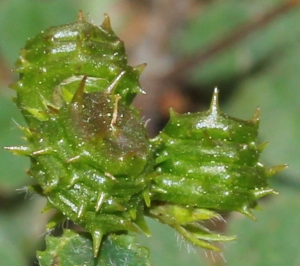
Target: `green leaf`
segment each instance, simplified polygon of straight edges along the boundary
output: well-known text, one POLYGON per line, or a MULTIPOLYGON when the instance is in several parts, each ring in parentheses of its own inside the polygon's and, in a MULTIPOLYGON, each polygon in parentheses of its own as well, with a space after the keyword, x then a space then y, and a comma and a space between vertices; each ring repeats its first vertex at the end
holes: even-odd
POLYGON ((204 64, 194 67, 191 71, 191 81, 196 85, 202 84, 212 86, 218 85, 221 82, 227 82, 243 76, 269 59, 274 60, 283 50, 289 50, 291 45, 299 43, 299 27, 294 27, 294 25, 298 25, 300 20, 299 11, 299 7, 295 7, 283 13, 279 14, 267 23, 260 23, 249 32, 243 27, 255 24, 261 17, 265 16, 282 5, 284 1, 280 0, 253 1, 249 1, 229 0, 231 1, 216 1, 208 6, 193 19, 179 40, 174 41, 180 54, 188 54, 192 56, 204 53, 210 49, 226 40, 231 40, 223 43, 221 48, 216 50, 208 59, 204 64))
POLYGON ((18 123, 22 124, 23 120, 20 113, 8 97, 0 96, 0 126, 1 124, 0 136, 0 185, 2 192, 10 193, 21 186, 30 182, 30 179, 28 175, 26 175, 25 170, 28 164, 28 159, 24 157, 23 158, 14 156, 1 148, 4 146, 13 145, 22 143, 21 138, 22 133, 21 130, 18 130, 18 127, 14 120, 18 123))
POLYGON ((9 64, 12 65, 19 50, 28 37, 33 35, 45 28, 51 25, 65 23, 71 21, 76 15, 78 8, 76 5, 76 1, 69 0, 65 1, 38 1, 18 0, 0 1, 0 44, 1 50, 5 56, 9 60, 9 64))
POLYGON ((28 258, 32 258, 35 253, 38 243, 41 239, 40 237, 43 233, 47 217, 43 214, 40 213, 40 210, 45 203, 38 195, 32 196, 27 195, 27 199, 18 200, 20 206, 16 207, 16 200, 14 204, 10 201, 1 200, 0 221, 0 265, 3 266, 23 266, 28 265, 28 258))
POLYGON ((47 247, 46 251, 38 252, 38 258, 41 266, 53 266, 51 265, 60 266, 83 266, 81 265, 90 266, 105 266, 109 265, 124 266, 143 266, 150 265, 148 255, 148 251, 146 248, 138 246, 135 242, 135 237, 128 235, 110 235, 103 241, 100 253, 97 258, 93 258, 93 247, 92 240, 84 236, 69 230, 65 230, 63 236, 58 238, 49 235, 46 239, 47 247))
POLYGON ((291 49, 280 56, 277 56, 276 61, 265 70, 256 74, 242 82, 232 97, 229 105, 225 108, 228 113, 239 113, 244 116, 248 116, 253 108, 253 106, 261 106, 261 120, 260 135, 263 139, 267 139, 270 144, 265 150, 263 154, 264 159, 268 161, 268 164, 275 164, 279 162, 286 163, 289 165, 288 169, 283 173, 288 175, 292 182, 300 184, 299 179, 300 170, 299 165, 299 154, 300 146, 299 129, 300 131, 299 102, 300 93, 299 86, 300 54, 300 48, 295 43, 295 48, 291 49))
POLYGON ((293 265, 300 265, 300 255, 298 251, 300 231, 299 196, 299 192, 295 189, 281 188, 280 192, 280 196, 275 198, 271 201, 262 203, 264 211, 263 213, 257 212, 257 223, 252 223, 241 217, 232 217, 229 226, 229 232, 237 233, 239 240, 235 243, 227 243, 224 252, 225 257, 227 261, 227 265, 234 266, 270 266, 293 265))

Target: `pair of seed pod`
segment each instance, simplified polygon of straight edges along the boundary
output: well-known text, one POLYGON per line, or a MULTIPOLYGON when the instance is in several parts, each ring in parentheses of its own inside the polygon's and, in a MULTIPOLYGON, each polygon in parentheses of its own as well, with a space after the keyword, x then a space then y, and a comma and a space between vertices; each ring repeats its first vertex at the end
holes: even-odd
POLYGON ((139 113, 132 105, 132 101, 137 93, 142 91, 139 82, 139 76, 145 65, 133 67, 128 65, 124 46, 112 30, 107 15, 101 27, 86 22, 81 13, 77 22, 71 24, 49 28, 28 41, 17 62, 15 71, 20 73, 20 79, 11 86, 17 93, 15 101, 25 118, 28 127, 20 126, 24 133, 27 141, 27 146, 6 148, 16 154, 29 156, 31 161, 29 173, 37 182, 31 188, 47 198, 48 202, 46 209, 53 208, 58 212, 49 223, 49 228, 66 219, 70 219, 91 233, 94 245, 94 256, 97 256, 102 238, 105 234, 123 231, 143 232, 150 234, 144 219, 145 214, 173 227, 188 240, 197 245, 216 250, 210 242, 231 240, 233 238, 212 233, 202 225, 200 221, 218 218, 220 212, 238 211, 252 217, 250 210, 256 206, 258 198, 275 192, 267 185, 267 178, 283 167, 266 168, 258 161, 262 147, 256 144, 259 120, 258 113, 249 121, 240 120, 227 116, 219 110, 216 90, 209 111, 200 113, 179 115, 172 112, 170 120, 162 132, 154 139, 149 139, 139 113))

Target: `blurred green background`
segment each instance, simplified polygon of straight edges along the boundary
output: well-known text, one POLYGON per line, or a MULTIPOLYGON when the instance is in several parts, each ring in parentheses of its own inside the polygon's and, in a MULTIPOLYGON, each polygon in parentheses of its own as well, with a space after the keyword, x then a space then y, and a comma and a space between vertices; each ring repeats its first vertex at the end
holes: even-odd
MULTIPOLYGON (((135 104, 142 109, 145 120, 151 118, 148 128, 150 136, 156 135, 168 118, 168 109, 172 107, 179 112, 198 111, 207 109, 214 87, 219 87, 222 110, 230 115, 245 119, 250 118, 258 105, 261 110, 260 142, 268 140, 269 144, 262 156, 262 162, 267 165, 288 163, 290 167, 269 181, 281 193, 261 201, 262 212, 255 212, 258 221, 254 222, 238 214, 229 215, 226 224, 215 225, 225 233, 239 236, 235 242, 222 245, 224 251, 222 256, 191 247, 177 236, 172 230, 149 219, 152 234, 151 238, 140 236, 140 241, 150 249, 153 266, 209 265, 250 266, 263 266, 300 265, 299 239, 300 235, 300 166, 299 162, 300 136, 300 1, 264 0, 197 0, 111 0, 91 1, 67 0, 63 1, 49 0, 0 0, 0 146, 18 145, 22 143, 20 130, 15 122, 23 124, 22 118, 11 100, 13 93, 7 86, 18 78, 10 71, 27 39, 50 26, 73 22, 79 10, 83 11, 88 21, 100 24, 104 13, 109 13, 114 31, 125 43, 131 65, 147 62, 148 66, 140 79, 147 96, 137 97, 135 104)), ((14 156, 0 149, 0 266, 21 266, 34 265, 35 249, 43 249, 44 228, 48 214, 40 214, 45 200, 26 192, 26 187, 31 181, 24 171, 29 167, 29 159, 14 156)))

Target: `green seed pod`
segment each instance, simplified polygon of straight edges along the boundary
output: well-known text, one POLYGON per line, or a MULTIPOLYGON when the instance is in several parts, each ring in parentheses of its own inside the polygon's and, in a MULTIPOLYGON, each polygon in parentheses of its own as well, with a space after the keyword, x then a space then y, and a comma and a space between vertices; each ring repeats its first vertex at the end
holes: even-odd
POLYGON ((194 243, 208 248, 215 249, 215 247, 204 241, 211 240, 231 240, 218 235, 212 235, 198 224, 192 224, 199 220, 218 218, 217 212, 223 212, 238 211, 252 218, 251 209, 256 207, 258 199, 266 195, 275 193, 273 189, 269 188, 267 182, 268 177, 286 166, 280 166, 265 168, 259 161, 259 156, 264 146, 256 144, 259 122, 259 112, 257 111, 252 119, 248 121, 241 120, 228 116, 220 111, 218 105, 218 91, 215 90, 210 109, 206 112, 178 115, 172 112, 170 120, 164 129, 153 142, 156 147, 156 174, 153 179, 152 191, 154 194, 152 198, 153 202, 149 215, 165 223, 169 224, 194 243), (188 209, 189 213, 183 214, 182 209, 188 209), (202 217, 204 211, 207 216, 202 217))
POLYGON ((137 93, 142 92, 138 80, 144 65, 134 67, 128 66, 123 42, 118 39, 112 30, 107 16, 100 27, 87 23, 81 13, 76 23, 49 28, 28 41, 16 64, 16 71, 20 73, 20 80, 11 86, 17 92, 16 103, 23 113, 28 127, 21 127, 28 142, 27 146, 5 148, 16 154, 29 156, 31 160, 29 173, 37 182, 32 189, 49 199, 46 208, 55 208, 58 214, 47 224, 49 228, 66 219, 70 219, 92 234, 94 246, 93 251, 96 257, 104 234, 120 231, 139 231, 138 227, 147 234, 149 233, 143 216, 147 215, 171 226, 192 243, 209 249, 218 250, 209 241, 228 241, 234 238, 212 233, 199 222, 204 220, 221 219, 218 213, 236 211, 243 213, 254 219, 251 210, 256 207, 259 198, 269 194, 275 194, 274 190, 268 187, 267 178, 286 166, 266 168, 259 162, 259 156, 265 144, 258 146, 256 142, 259 122, 258 111, 249 122, 227 116, 218 109, 218 94, 216 90, 209 111, 200 113, 179 115, 172 112, 170 121, 162 132, 153 141, 149 140, 139 114, 130 104, 137 93))
POLYGON ((20 80, 11 86, 17 93, 16 102, 24 116, 29 128, 22 127, 29 146, 6 148, 17 154, 30 156, 31 162, 29 174, 37 180, 37 184, 33 187, 48 199, 48 208, 58 209, 58 214, 48 225, 52 226, 63 219, 70 219, 90 232, 93 237, 95 257, 96 256, 104 234, 116 231, 139 231, 135 224, 147 233, 148 229, 144 221, 143 207, 150 204, 148 188, 150 181, 145 175, 153 169, 151 146, 139 114, 131 105, 133 98, 141 90, 138 80, 144 66, 132 67, 128 66, 123 42, 118 39, 112 30, 107 16, 100 27, 87 23, 80 14, 78 21, 72 24, 50 28, 28 41, 16 64, 16 71, 20 73, 20 80))

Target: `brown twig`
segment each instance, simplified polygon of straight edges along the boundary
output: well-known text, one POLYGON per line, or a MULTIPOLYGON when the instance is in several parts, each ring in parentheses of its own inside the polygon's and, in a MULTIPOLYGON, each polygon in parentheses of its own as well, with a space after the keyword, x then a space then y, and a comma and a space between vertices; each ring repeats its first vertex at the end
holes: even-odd
POLYGON ((11 82, 12 78, 12 74, 7 64, 5 59, 4 58, 0 52, 0 86, 1 84, 5 84, 5 85, 11 82))
POLYGON ((185 58, 178 62, 168 74, 163 77, 164 80, 172 80, 179 81, 183 79, 187 72, 189 72, 193 67, 202 65, 210 59, 214 54, 221 52, 240 41, 247 37, 251 33, 255 31, 260 29, 276 19, 290 10, 300 4, 300 0, 288 0, 282 4, 265 14, 265 15, 254 21, 242 26, 235 31, 224 38, 220 40, 218 40, 213 44, 203 51, 200 51, 200 53, 189 58, 185 58))

